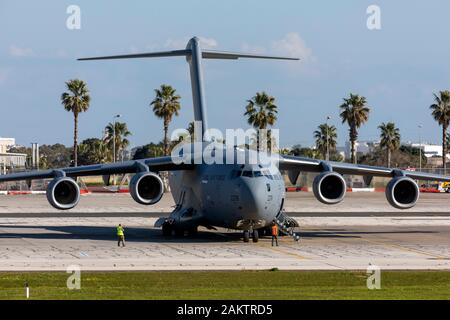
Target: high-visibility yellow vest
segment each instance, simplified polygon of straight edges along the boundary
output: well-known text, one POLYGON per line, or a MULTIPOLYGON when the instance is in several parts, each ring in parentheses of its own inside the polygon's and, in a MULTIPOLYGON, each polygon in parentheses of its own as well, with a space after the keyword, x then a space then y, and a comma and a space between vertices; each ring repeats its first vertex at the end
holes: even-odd
POLYGON ((124 231, 123 227, 119 226, 118 228, 117 226, 117 234, 118 236, 122 236, 124 235, 124 231))

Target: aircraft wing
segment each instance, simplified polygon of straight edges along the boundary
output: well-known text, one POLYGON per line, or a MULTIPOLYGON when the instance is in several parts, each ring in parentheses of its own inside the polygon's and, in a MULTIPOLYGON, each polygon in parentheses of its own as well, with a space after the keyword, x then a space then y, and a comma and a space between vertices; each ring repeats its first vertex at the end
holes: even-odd
POLYGON ((193 168, 193 165, 181 163, 180 165, 173 162, 171 156, 166 157, 150 158, 116 163, 91 165, 75 167, 71 167, 38 171, 39 170, 33 171, 0 175, 0 182, 41 179, 54 178, 63 175, 70 177, 88 176, 105 175, 141 172, 147 170, 155 172, 163 171, 184 170, 188 170, 193 168))
POLYGON ((335 162, 329 162, 321 160, 300 157, 280 155, 278 162, 280 170, 296 171, 313 172, 334 171, 341 174, 345 174, 367 176, 387 177, 404 176, 419 180, 440 181, 450 182, 450 176, 440 175, 422 172, 403 170, 392 168, 381 167, 335 162))

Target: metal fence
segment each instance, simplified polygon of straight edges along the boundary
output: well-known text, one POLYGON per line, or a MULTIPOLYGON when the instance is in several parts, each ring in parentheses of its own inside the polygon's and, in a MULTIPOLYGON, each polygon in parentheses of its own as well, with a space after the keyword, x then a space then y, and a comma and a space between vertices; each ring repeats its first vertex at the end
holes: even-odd
POLYGON ((447 169, 441 168, 427 168, 425 167, 420 170, 417 168, 416 167, 415 171, 419 171, 429 173, 441 175, 448 176, 446 175, 450 175, 450 167, 446 168, 447 169))

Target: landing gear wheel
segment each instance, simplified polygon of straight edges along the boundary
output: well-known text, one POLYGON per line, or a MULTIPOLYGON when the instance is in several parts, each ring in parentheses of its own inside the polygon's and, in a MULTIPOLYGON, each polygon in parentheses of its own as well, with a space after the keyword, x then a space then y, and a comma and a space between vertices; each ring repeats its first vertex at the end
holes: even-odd
POLYGON ((259 238, 259 234, 258 230, 253 230, 252 237, 253 242, 256 243, 258 242, 259 238))
POLYGON ((162 232, 164 236, 171 236, 172 234, 172 227, 169 223, 165 222, 164 224, 163 222, 162 228, 162 232))
POLYGON ((181 229, 175 229, 175 235, 178 237, 184 237, 185 233, 185 230, 181 229))
POLYGON ((199 228, 195 227, 188 230, 188 235, 190 236, 194 236, 198 234, 198 229, 199 228))
POLYGON ((247 243, 248 241, 249 243, 250 234, 248 230, 245 230, 243 233, 243 241, 247 243))

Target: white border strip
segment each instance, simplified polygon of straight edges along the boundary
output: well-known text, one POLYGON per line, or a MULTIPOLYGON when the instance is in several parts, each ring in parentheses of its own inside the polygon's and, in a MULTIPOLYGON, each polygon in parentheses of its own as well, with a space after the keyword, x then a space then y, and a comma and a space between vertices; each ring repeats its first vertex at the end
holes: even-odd
POLYGON ((375 192, 375 188, 351 188, 351 192, 375 192))

